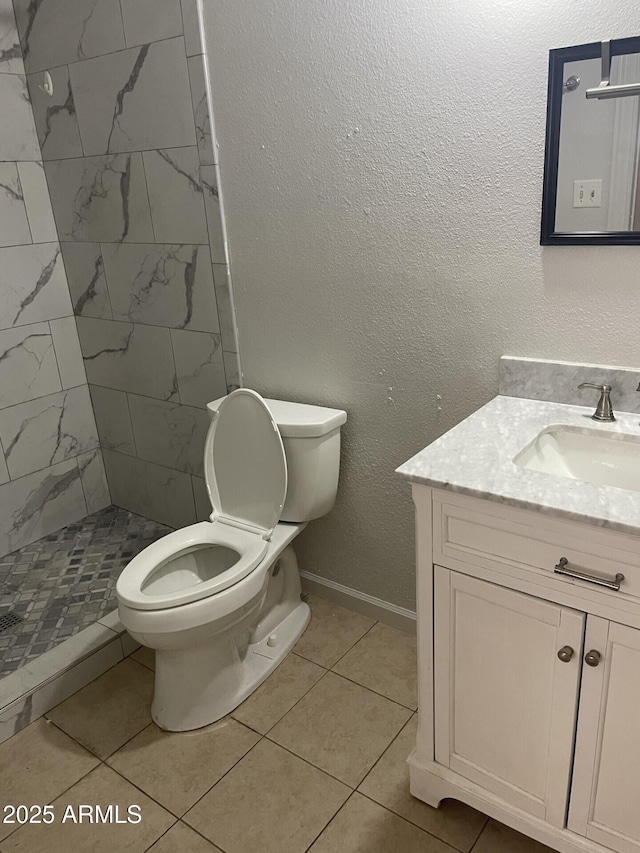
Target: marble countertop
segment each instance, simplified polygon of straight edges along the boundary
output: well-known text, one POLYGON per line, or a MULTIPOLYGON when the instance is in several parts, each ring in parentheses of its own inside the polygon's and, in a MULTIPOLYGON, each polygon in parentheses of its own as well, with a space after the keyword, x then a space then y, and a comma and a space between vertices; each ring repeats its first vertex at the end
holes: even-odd
POLYGON ((498 396, 399 467, 396 472, 409 481, 536 511, 633 534, 640 535, 640 492, 593 484, 556 475, 528 470, 514 463, 513 458, 547 427, 564 424, 591 428, 607 432, 632 434, 640 437, 639 414, 616 413, 617 422, 600 425, 591 419, 593 408, 503 396, 498 396))

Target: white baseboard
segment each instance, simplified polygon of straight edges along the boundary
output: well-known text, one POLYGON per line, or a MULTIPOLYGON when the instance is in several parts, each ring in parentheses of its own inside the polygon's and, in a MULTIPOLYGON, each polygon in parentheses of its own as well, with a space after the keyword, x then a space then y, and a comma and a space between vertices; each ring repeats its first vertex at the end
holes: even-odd
POLYGON ((416 612, 393 604, 345 586, 317 575, 301 570, 300 574, 303 591, 314 595, 408 633, 416 634, 416 612))

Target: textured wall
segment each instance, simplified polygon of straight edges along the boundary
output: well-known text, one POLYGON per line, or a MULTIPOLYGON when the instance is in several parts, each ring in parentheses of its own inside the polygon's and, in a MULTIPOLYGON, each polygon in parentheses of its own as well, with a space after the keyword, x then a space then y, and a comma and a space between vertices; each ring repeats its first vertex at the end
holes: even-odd
POLYGON ((204 62, 195 0, 15 0, 16 15, 43 156, 113 503, 178 528, 210 513, 202 473, 202 458, 208 421, 205 404, 240 382, 227 256, 219 199, 215 145, 212 138, 205 88, 204 62), (50 70, 55 89, 52 99, 39 89, 43 70, 50 70))
POLYGON ((408 486, 394 478, 393 468, 495 394, 501 353, 637 365, 640 357, 638 268, 640 247, 539 247, 548 50, 558 46, 638 34, 636 1, 544 0, 368 0, 322 0, 318 3, 203 0, 245 383, 271 395, 344 407, 348 411, 339 505, 328 517, 309 526, 298 546, 303 568, 407 607, 414 601, 413 516, 408 486))
POLYGON ((109 504, 109 498, 93 412, 75 325, 72 305, 37 138, 11 0, 0 1, 0 557, 109 504))

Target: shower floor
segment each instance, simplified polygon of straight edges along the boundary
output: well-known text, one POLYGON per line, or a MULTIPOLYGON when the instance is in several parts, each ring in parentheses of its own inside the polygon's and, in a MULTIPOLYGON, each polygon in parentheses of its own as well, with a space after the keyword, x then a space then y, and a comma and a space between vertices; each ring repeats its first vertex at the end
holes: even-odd
POLYGON ((12 672, 100 619, 116 607, 115 586, 120 572, 131 559, 150 544, 170 532, 170 528, 115 506, 110 506, 0 559, 0 678, 12 672))

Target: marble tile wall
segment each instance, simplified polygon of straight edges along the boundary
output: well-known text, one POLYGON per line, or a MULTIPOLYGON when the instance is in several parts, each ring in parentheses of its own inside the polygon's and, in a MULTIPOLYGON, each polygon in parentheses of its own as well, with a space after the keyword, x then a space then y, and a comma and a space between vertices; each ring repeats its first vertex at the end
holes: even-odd
POLYGON ((508 396, 591 407, 595 408, 599 395, 594 389, 578 389, 579 385, 585 382, 612 385, 611 399, 614 411, 640 413, 640 369, 636 368, 503 356, 500 360, 499 394, 508 396))
MULTIPOLYGON (((32 145, 40 145, 58 233, 41 251, 40 264, 47 262, 59 238, 64 265, 113 503, 175 528, 205 517, 209 512, 202 474, 202 457, 207 426, 206 403, 240 384, 240 370, 227 247, 220 200, 218 164, 206 94, 205 62, 195 0, 13 0, 37 132, 32 145), (40 89, 44 69, 50 72, 54 86, 53 98, 40 89)), ((38 304, 24 306, 8 295, 6 313, 12 318, 19 313, 17 335, 30 323, 36 328, 45 319, 38 304)), ((54 366, 43 339, 30 340, 43 366, 34 381, 54 366)), ((25 222, 9 213, 12 245, 20 246, 27 232, 25 222)), ((19 177, 8 168, 0 180, 12 188, 19 177)), ((14 152, 25 138, 7 129, 14 152)), ((0 395, 20 395, 20 388, 3 387, 0 380, 0 395)), ((25 455, 16 448, 11 465, 19 469, 25 455)), ((50 291, 62 288, 52 269, 50 291)), ((13 425, 0 420, 0 439, 13 425)))
POLYGON ((10 553, 111 503, 64 264, 53 214, 11 0, 0 0, 0 223, 0 556, 10 553))

